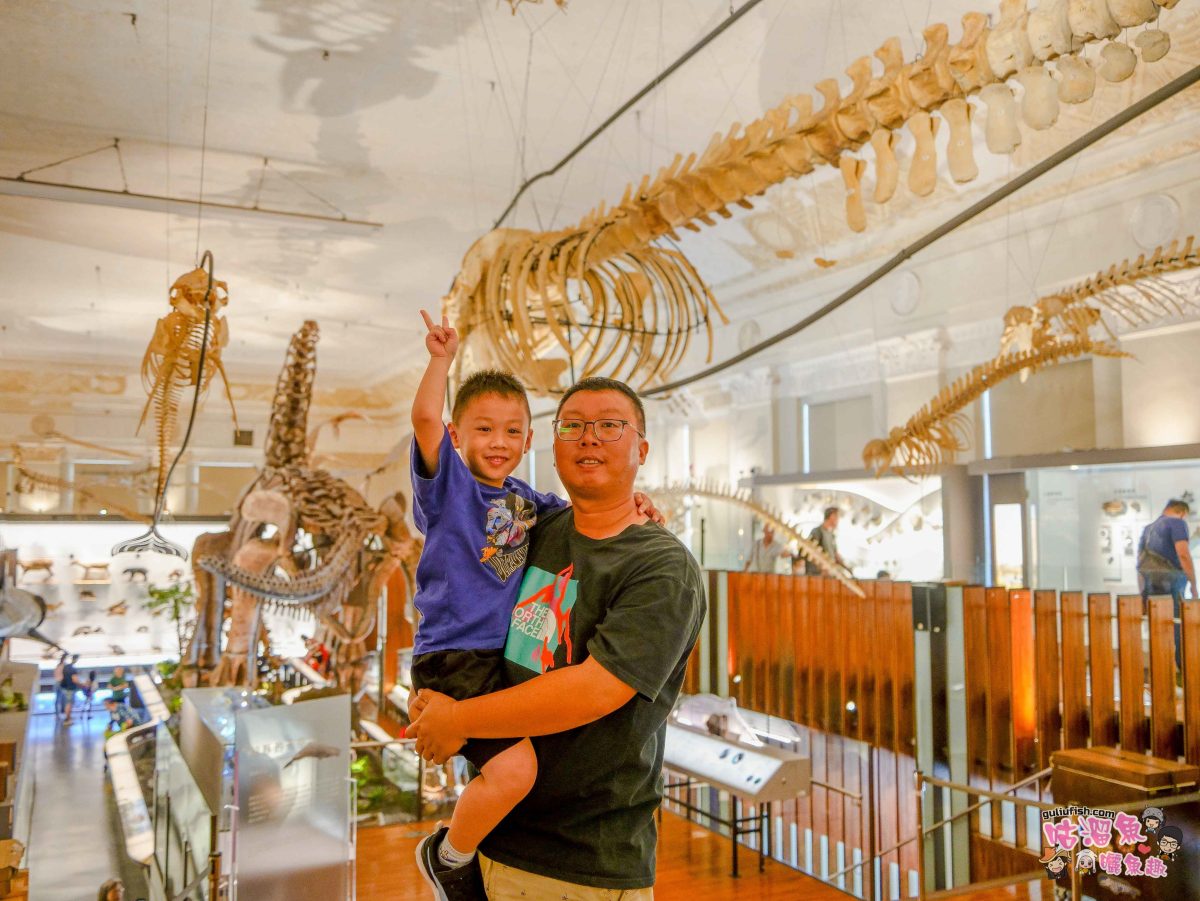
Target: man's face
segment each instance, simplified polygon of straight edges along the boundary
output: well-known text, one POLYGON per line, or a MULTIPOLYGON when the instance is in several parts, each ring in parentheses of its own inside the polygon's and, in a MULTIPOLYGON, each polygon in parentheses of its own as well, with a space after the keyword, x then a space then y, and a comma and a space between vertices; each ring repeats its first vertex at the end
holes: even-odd
POLYGON ((1173 854, 1177 852, 1181 844, 1174 838, 1169 836, 1160 839, 1159 846, 1161 851, 1168 854, 1173 854))
POLYGON ((829 517, 827 521, 829 529, 836 529, 838 525, 839 519, 839 513, 834 511, 829 517))
POLYGON ((587 426, 579 441, 565 441, 555 436, 554 445, 555 463, 559 476, 571 497, 593 500, 620 500, 631 495, 638 469, 645 461, 649 446, 647 441, 638 435, 639 425, 634 407, 630 399, 617 390, 599 391, 581 391, 568 398, 556 418, 590 421, 605 419, 625 420, 627 424, 619 440, 608 442, 599 441, 592 426, 587 426))
POLYGON ((485 394, 471 400, 461 412, 457 421, 449 425, 449 432, 454 446, 462 451, 464 461, 474 477, 485 484, 502 488, 505 479, 514 470, 529 447, 532 435, 525 405, 520 399, 494 394, 485 394))
POLYGON ((773 528, 769 526, 764 526, 763 533, 764 544, 769 544, 774 541, 775 534, 773 528))

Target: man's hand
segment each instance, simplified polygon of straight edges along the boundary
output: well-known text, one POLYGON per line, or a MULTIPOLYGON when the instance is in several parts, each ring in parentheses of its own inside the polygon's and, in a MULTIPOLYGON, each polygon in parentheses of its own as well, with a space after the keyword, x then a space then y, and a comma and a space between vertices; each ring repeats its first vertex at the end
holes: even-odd
POLYGON ((431 357, 444 357, 448 359, 453 359, 459 346, 459 338, 455 329, 451 327, 447 316, 443 314, 441 326, 435 325, 427 311, 421 310, 421 314, 429 331, 426 337, 426 345, 431 357))
POLYGON ((416 752, 427 761, 436 764, 442 764, 460 750, 467 738, 457 725, 455 711, 458 702, 446 695, 427 689, 421 689, 417 694, 417 699, 410 709, 410 713, 417 713, 406 731, 406 737, 416 738, 416 752))
POLYGON ((663 513, 656 508, 651 498, 642 492, 635 492, 633 497, 636 511, 639 515, 645 516, 657 524, 661 525, 665 525, 667 521, 663 513))

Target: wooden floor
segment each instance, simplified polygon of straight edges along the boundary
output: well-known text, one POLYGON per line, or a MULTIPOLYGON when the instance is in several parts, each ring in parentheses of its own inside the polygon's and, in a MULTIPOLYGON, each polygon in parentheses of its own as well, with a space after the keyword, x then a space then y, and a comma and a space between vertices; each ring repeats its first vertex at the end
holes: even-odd
MULTIPOLYGON (((728 840, 671 814, 665 814, 659 844, 656 901, 699 901, 780 901, 802 899, 809 901, 846 901, 850 896, 810 878, 780 863, 768 861, 763 875, 757 871, 757 856, 751 849, 738 856, 742 874, 737 880, 729 876, 730 849, 728 840)), ((406 825, 366 829, 358 832, 358 901, 428 901, 431 893, 417 871, 414 860, 415 844, 432 826, 406 825)))
MULTIPOLYGON (((851 896, 771 860, 762 874, 757 871, 757 857, 751 849, 739 856, 743 874, 736 880, 729 875, 730 849, 728 840, 669 813, 665 815, 659 841, 656 901, 798 901, 847 901, 851 896)), ((433 824, 409 824, 358 831, 358 901, 429 901, 430 892, 415 868, 414 853, 417 841, 431 829, 433 824)), ((1048 901, 1053 897, 1045 882, 1040 880, 1018 886, 954 896, 963 901, 1048 901)))

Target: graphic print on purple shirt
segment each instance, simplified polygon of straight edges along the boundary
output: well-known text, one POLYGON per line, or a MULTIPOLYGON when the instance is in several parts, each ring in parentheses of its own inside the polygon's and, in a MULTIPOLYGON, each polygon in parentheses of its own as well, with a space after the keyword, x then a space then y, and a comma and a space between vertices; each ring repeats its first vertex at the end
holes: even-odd
POLYGON ((411 452, 414 523, 425 536, 425 546, 417 568, 414 604, 420 616, 413 654, 444 650, 502 649, 527 557, 529 531, 541 513, 567 505, 553 494, 541 494, 519 479, 506 478, 503 487, 493 487, 477 482, 455 450, 446 431, 439 447, 437 472, 428 479, 415 440, 411 452))

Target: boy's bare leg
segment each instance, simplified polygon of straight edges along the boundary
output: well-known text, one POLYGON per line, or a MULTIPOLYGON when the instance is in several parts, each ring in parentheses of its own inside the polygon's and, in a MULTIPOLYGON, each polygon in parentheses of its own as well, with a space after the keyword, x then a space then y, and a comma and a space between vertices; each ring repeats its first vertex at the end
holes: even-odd
POLYGON ((479 776, 468 783, 456 805, 446 839, 455 850, 464 853, 473 853, 480 843, 495 827, 528 793, 535 781, 537 772, 536 754, 530 740, 525 738, 520 743, 505 750, 484 765, 479 776))

